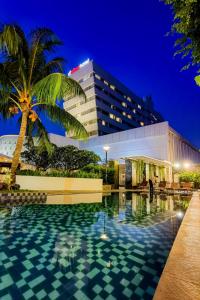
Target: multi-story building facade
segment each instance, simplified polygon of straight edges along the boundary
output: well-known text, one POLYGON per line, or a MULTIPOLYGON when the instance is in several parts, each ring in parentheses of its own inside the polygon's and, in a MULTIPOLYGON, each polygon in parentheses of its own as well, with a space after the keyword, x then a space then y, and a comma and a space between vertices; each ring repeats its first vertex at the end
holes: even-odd
POLYGON ((68 99, 64 103, 64 108, 81 122, 85 127, 90 136, 100 136, 130 129, 162 122, 163 120, 162 116, 154 110, 153 104, 150 98, 148 97, 144 100, 136 95, 118 80, 100 67, 93 61, 88 60, 70 71, 69 76, 79 82, 86 94, 86 101, 79 97, 68 99))

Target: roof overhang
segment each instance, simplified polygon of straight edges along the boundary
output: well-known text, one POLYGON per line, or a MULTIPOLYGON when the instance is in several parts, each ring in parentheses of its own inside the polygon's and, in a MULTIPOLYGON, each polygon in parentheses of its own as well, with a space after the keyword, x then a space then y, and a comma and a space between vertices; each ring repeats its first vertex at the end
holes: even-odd
POLYGON ((145 163, 154 164, 160 166, 172 166, 172 163, 168 161, 164 160, 162 160, 146 156, 131 156, 127 157, 124 157, 121 159, 126 160, 136 161, 141 160, 145 162, 145 163))

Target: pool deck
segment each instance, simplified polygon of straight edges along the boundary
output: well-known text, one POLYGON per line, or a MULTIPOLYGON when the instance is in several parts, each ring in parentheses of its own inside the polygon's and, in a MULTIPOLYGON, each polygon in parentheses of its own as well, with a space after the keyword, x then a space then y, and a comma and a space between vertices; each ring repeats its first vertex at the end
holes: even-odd
POLYGON ((153 299, 156 300, 200 300, 200 192, 194 192, 191 201, 177 235, 166 264, 162 274, 153 299))

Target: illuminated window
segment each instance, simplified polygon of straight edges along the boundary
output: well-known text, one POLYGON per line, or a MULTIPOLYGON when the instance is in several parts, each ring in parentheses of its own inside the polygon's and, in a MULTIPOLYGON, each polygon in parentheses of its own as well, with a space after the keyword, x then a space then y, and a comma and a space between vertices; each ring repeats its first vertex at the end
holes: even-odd
POLYGON ((141 109, 141 105, 138 104, 138 108, 141 109))
POLYGON ((122 112, 122 115, 125 116, 126 116, 126 112, 122 112))
POLYGON ((113 90, 115 90, 115 86, 111 85, 110 84, 110 88, 113 90))
POLYGON ((113 114, 109 114, 109 116, 111 119, 115 119, 115 116, 113 114))
POLYGON ((118 122, 122 123, 122 122, 121 118, 117 117, 116 120, 118 122))
POLYGON ((105 80, 104 79, 104 84, 109 85, 109 83, 105 80))
POLYGON ((95 74, 95 78, 98 78, 96 79, 101 80, 101 77, 97 74, 95 74))
POLYGON ((105 120, 101 120, 103 121, 101 122, 104 127, 106 124, 105 120))
POLYGON ((128 118, 131 119, 132 119, 131 115, 128 115, 128 118))
POLYGON ((124 102, 122 102, 122 106, 125 107, 127 107, 127 104, 124 102))
POLYGON ((144 126, 144 122, 140 122, 140 125, 143 126, 144 126))
POLYGON ((131 98, 129 97, 127 97, 127 99, 130 103, 131 102, 131 98))
POLYGON ((137 114, 136 113, 136 109, 133 109, 133 113, 137 114))

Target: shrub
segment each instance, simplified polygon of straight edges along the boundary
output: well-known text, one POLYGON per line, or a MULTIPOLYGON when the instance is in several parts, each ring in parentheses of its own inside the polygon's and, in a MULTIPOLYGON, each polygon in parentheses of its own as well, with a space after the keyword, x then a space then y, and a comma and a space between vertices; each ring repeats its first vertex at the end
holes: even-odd
MULTIPOLYGON (((91 164, 86 166, 81 170, 88 172, 89 173, 94 173, 98 175, 100 179, 101 178, 102 178, 104 183, 106 183, 106 166, 104 165, 95 165, 91 164)), ((114 176, 115 172, 113 167, 108 167, 107 170, 107 183, 110 184, 114 184, 114 176)))
POLYGON ((192 182, 194 183, 194 187, 196 188, 200 188, 200 173, 198 172, 186 171, 188 172, 183 172, 179 174, 179 181, 182 182, 192 182))
POLYGON ((76 172, 72 172, 56 170, 49 171, 33 170, 23 170, 19 171, 18 169, 17 174, 17 175, 32 176, 41 176, 58 177, 64 177, 81 178, 100 178, 98 175, 98 174, 90 172, 90 173, 81 170, 76 172))

